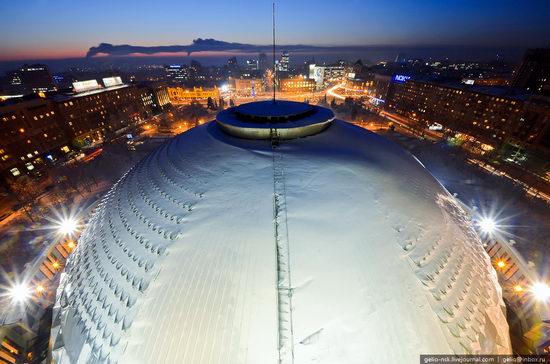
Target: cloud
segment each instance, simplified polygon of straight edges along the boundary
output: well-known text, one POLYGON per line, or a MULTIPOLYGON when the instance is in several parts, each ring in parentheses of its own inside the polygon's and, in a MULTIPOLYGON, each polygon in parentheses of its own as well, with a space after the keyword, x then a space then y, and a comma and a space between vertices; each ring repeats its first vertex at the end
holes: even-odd
MULTIPOLYGON (((222 41, 213 39, 205 39, 200 38, 193 40, 191 45, 151 46, 115 45, 107 43, 102 43, 95 47, 91 47, 88 51, 86 57, 92 57, 101 54, 120 56, 135 54, 177 53, 185 52, 189 55, 194 52, 214 51, 229 52, 268 52, 272 50, 272 45, 257 45, 222 41)), ((302 51, 337 50, 363 50, 367 48, 363 46, 354 46, 334 47, 322 46, 300 45, 277 45, 277 49, 282 49, 293 52, 302 51)))

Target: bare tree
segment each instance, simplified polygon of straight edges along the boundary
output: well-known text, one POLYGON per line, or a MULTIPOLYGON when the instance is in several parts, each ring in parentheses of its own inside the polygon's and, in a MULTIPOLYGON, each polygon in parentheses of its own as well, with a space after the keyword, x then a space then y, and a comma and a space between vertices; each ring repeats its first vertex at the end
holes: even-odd
POLYGON ((9 187, 15 197, 23 210, 32 222, 35 222, 36 214, 33 208, 34 203, 39 194, 36 182, 32 181, 28 176, 22 176, 18 178, 10 180, 8 182, 9 187))

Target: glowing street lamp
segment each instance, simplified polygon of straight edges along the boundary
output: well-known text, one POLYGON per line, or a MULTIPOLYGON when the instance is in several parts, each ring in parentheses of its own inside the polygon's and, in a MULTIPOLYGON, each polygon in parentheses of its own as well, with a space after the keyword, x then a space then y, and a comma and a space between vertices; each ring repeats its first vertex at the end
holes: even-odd
POLYGON ((537 300, 545 302, 549 300, 550 298, 550 288, 546 283, 538 282, 531 287, 531 291, 537 300))
POLYGON ((497 263, 498 268, 502 269, 503 268, 506 266, 506 262, 503 260, 499 260, 497 263))
POLYGON ((30 297, 31 295, 31 291, 29 287, 24 283, 16 283, 9 289, 8 294, 12 301, 12 302, 17 303, 23 303, 27 301, 30 297))
POLYGON ((57 228, 58 232, 62 234, 63 235, 71 235, 75 233, 77 231, 78 227, 78 221, 73 217, 66 217, 68 218, 64 218, 58 223, 57 228))
POLYGON ((519 284, 518 284, 514 286, 514 290, 516 293, 520 293, 524 291, 524 288, 519 284))
POLYGON ((40 294, 40 293, 44 292, 45 288, 43 285, 39 284, 38 284, 35 289, 36 289, 36 292, 40 294))
POLYGON ((477 224, 483 233, 490 234, 494 233, 497 228, 497 225, 494 219, 487 217, 485 217, 480 220, 479 220, 477 224))

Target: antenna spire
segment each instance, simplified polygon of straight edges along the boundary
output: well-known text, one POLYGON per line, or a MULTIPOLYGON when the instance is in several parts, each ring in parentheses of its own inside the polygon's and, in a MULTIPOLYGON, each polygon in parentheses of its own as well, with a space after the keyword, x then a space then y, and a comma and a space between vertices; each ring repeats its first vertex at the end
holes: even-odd
POLYGON ((276 55, 275 44, 276 40, 275 35, 275 1, 273 1, 272 6, 272 15, 273 35, 273 86, 273 103, 275 103, 276 99, 276 55))

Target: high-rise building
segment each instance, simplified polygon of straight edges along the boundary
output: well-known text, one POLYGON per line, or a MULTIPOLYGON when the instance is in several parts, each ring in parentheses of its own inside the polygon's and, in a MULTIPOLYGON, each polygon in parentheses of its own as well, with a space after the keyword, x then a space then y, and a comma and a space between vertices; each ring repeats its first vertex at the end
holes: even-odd
POLYGON ((255 71, 259 69, 259 65, 258 60, 252 59, 248 59, 246 62, 246 69, 250 71, 255 71))
POLYGON ((283 51, 281 55, 280 60, 278 64, 278 71, 283 72, 289 72, 290 62, 289 52, 287 51, 283 51))
POLYGON ((10 85, 17 91, 24 93, 44 93, 56 91, 56 87, 47 66, 42 64, 26 64, 19 69, 8 74, 10 85))
POLYGON ((33 174, 47 167, 49 163, 71 151, 75 146, 82 146, 101 140, 108 135, 115 135, 140 122, 157 107, 167 106, 167 95, 159 90, 158 98, 147 89, 136 85, 118 84, 120 77, 103 78, 103 84, 113 86, 103 87, 95 80, 87 80, 73 83, 75 92, 68 94, 57 94, 43 98, 37 96, 31 99, 13 98, 0 103, 0 122, 3 126, 0 130, 0 176, 7 178, 18 177, 24 174, 33 174))
POLYGON ((230 57, 227 61, 227 65, 230 69, 234 69, 238 68, 238 62, 236 57, 230 57))
POLYGON ((314 79, 316 82, 318 87, 321 87, 331 82, 338 82, 343 80, 346 76, 345 67, 341 65, 321 66, 314 64, 309 64, 309 78, 314 79))
POLYGON ((47 166, 52 161, 70 152, 71 146, 62 116, 53 101, 41 98, 37 98, 29 100, 14 100, 10 102, 0 103, 0 122, 2 126, 0 133, 0 173, 4 178, 20 176, 24 174, 32 174, 47 166))
POLYGON ((0 363, 5 364, 28 363, 32 357, 30 359, 27 355, 27 350, 28 345, 36 335, 28 326, 25 322, 26 317, 22 311, 20 315, 16 310, 9 310, 17 312, 1 312, 1 311, 10 309, 8 304, 0 308, 0 315, 5 316, 6 317, 0 317, 0 363))
POLYGON ((399 52, 396 56, 394 61, 397 63, 402 63, 406 62, 406 54, 401 52, 399 52))
POLYGON ((409 153, 379 136, 337 119, 330 109, 302 103, 268 100, 225 109, 212 121, 183 133, 164 144, 126 173, 101 201, 80 238, 78 250, 67 263, 55 303, 51 341, 53 363, 207 363, 211 364, 342 363, 417 363, 420 354, 511 354, 511 346, 501 293, 493 266, 468 216, 452 195, 409 153))
POLYGON ((521 88, 534 93, 550 94, 550 48, 538 48, 527 50, 521 63, 515 71, 511 86, 521 88))
POLYGON ((143 101, 146 90, 133 85, 121 84, 105 88, 96 88, 97 80, 87 80, 73 84, 77 90, 82 90, 69 95, 56 95, 53 99, 57 104, 59 111, 64 119, 69 136, 75 145, 84 145, 101 140, 106 136, 119 133, 125 129, 142 121, 148 114, 152 105, 144 105, 143 101), (88 85, 92 85, 89 90, 88 85))
POLYGON ((165 70, 166 78, 170 81, 177 83, 182 83, 187 81, 190 79, 190 75, 189 68, 185 65, 175 64, 165 66, 165 70))
POLYGON ((443 83, 410 79, 408 76, 394 75, 385 105, 386 109, 406 117, 414 122, 421 129, 425 129, 432 125, 439 124, 451 135, 455 135, 464 146, 471 150, 482 154, 499 150, 508 144, 521 145, 524 149, 535 150, 538 154, 543 153, 550 156, 550 148, 546 147, 543 135, 550 127, 550 99, 535 99, 524 92, 519 93, 515 90, 505 87, 478 86, 454 83, 443 83))

